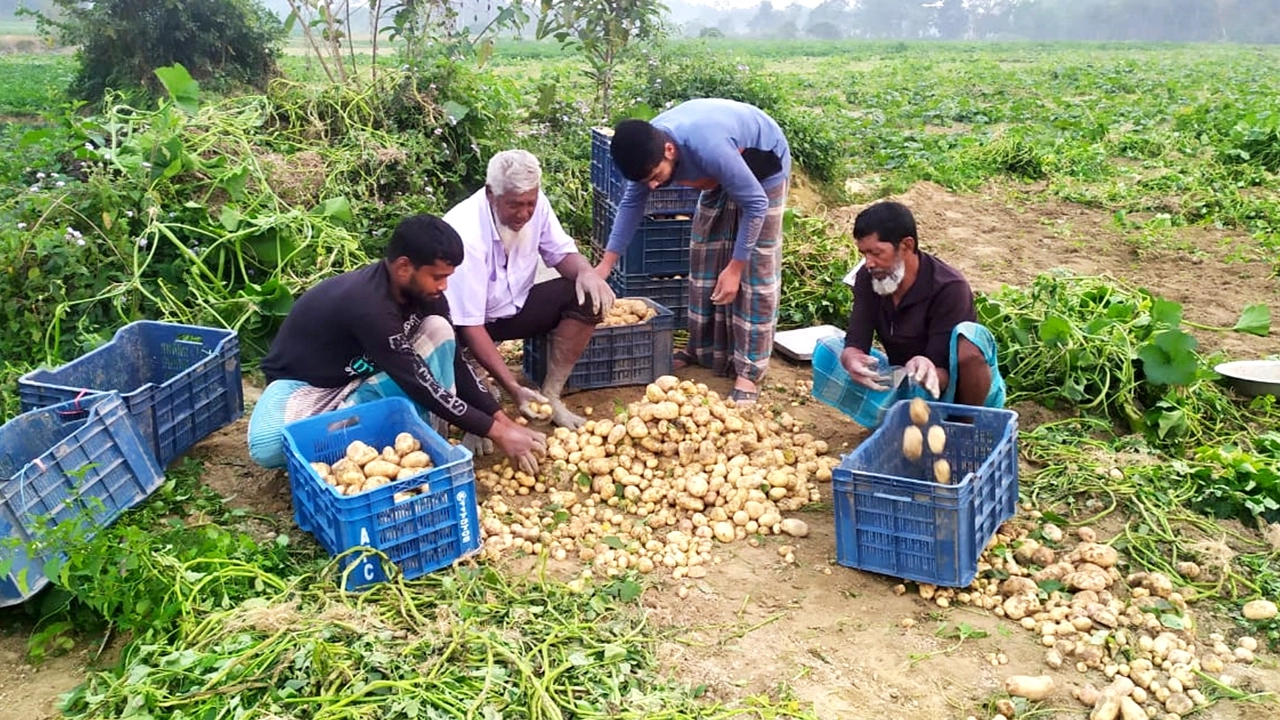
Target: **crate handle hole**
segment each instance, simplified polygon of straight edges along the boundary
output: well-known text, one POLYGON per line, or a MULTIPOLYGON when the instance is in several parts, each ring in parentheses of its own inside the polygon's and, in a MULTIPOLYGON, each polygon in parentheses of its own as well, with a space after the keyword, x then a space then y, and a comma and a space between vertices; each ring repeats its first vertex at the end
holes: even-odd
POLYGON ((880 499, 906 503, 912 502, 911 498, 885 493, 880 493, 873 493, 873 497, 880 499))
POLYGON ((360 416, 357 415, 335 421, 327 426, 327 431, 331 433, 357 426, 361 423, 360 416))
POLYGON ((967 425, 972 426, 976 424, 976 416, 972 415, 953 412, 947 412, 942 419, 944 423, 967 425))

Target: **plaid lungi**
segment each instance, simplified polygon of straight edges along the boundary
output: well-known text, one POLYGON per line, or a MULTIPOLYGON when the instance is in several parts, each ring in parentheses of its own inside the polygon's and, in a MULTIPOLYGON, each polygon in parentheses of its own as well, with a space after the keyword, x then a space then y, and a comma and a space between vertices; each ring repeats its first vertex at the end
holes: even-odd
POLYGON ((782 222, 789 182, 766 189, 769 205, 757 243, 748 260, 737 297, 730 305, 713 305, 711 298, 718 276, 731 260, 742 210, 721 188, 702 193, 692 221, 688 320, 689 339, 686 351, 696 362, 720 375, 740 376, 758 384, 763 379, 771 356, 780 298, 782 257, 782 222))
MULTIPOLYGON (((345 385, 332 388, 314 387, 300 380, 280 379, 270 383, 255 406, 250 419, 247 438, 251 458, 259 465, 270 468, 286 466, 282 430, 288 423, 337 409, 349 407, 387 397, 407 397, 404 391, 384 371, 369 376, 355 379, 345 385)), ((423 361, 423 368, 441 385, 456 392, 455 357, 457 346, 454 331, 448 320, 439 316, 428 316, 420 324, 412 339, 415 351, 423 361)), ((419 415, 444 436, 448 425, 418 404, 419 415)))

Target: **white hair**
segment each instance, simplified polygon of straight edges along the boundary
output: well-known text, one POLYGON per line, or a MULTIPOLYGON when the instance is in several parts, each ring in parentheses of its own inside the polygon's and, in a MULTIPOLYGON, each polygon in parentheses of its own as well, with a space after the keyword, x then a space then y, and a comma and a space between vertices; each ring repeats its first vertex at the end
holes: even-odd
POLYGON ((487 166, 486 185, 494 196, 502 196, 509 192, 522 193, 539 189, 541 180, 541 170, 539 160, 531 153, 525 150, 514 149, 499 152, 492 157, 487 166))

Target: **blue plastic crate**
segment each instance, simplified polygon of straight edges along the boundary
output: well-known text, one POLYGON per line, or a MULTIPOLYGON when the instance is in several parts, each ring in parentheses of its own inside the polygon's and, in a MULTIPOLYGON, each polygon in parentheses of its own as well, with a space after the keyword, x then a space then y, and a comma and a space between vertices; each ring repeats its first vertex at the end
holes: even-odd
POLYGON ((72 533, 90 535, 114 521, 120 514, 142 501, 163 483, 163 475, 118 392, 96 394, 67 403, 23 413, 0 427, 0 607, 20 603, 48 584, 43 564, 57 552, 57 533, 50 540, 49 530, 71 526, 72 533), (41 551, 32 551, 39 542, 47 543, 41 551))
MULTIPOLYGON (((692 229, 692 220, 690 216, 670 217, 645 216, 625 251, 620 255, 616 268, 625 274, 665 275, 688 274, 690 263, 690 240, 692 229)), ((615 207, 607 201, 598 190, 593 193, 592 232, 592 250, 597 258, 601 257, 606 247, 616 214, 615 207)))
MULTIPOLYGON (((592 128, 591 133, 591 161, 590 176, 593 187, 604 194, 608 201, 616 206, 620 203, 628 181, 618 172, 610 154, 611 139, 613 132, 611 128, 592 128)), ((651 191, 645 206, 645 215, 661 215, 692 214, 696 207, 701 190, 680 185, 651 191)))
POLYGON ((166 466, 199 441, 242 416, 244 409, 238 339, 235 331, 152 321, 137 321, 120 328, 110 342, 56 369, 38 369, 19 378, 19 394, 24 411, 71 400, 85 392, 119 391, 162 468, 166 466))
MULTIPOLYGON (((646 322, 634 325, 597 327, 566 383, 565 390, 571 391, 645 384, 671 372, 673 345, 674 315, 671 310, 648 298, 640 298, 658 314, 646 322)), ((549 347, 548 336, 524 339, 523 367, 524 375, 541 385, 547 370, 549 347)))
POLYGON ((649 299, 671 311, 673 315, 673 328, 677 330, 687 329, 689 298, 689 281, 687 276, 669 277, 654 277, 622 274, 616 267, 608 277, 608 283, 618 297, 640 297, 649 299))
POLYGON ((852 452, 832 472, 838 563, 844 566, 947 587, 966 587, 975 579, 979 555, 1002 523, 1015 515, 1018 496, 1017 415, 1014 411, 930 402, 931 424, 941 424, 948 437, 942 456, 951 464, 952 485, 933 483, 932 466, 935 457, 926 447, 919 461, 908 461, 901 452, 903 430, 910 422, 909 401, 900 401, 890 409, 882 426, 852 452))
MULTIPOLYGON (((472 454, 465 447, 451 445, 420 418, 413 404, 403 398, 388 398, 290 423, 283 430, 295 519, 300 528, 313 534, 326 551, 335 556, 360 545, 378 549, 394 562, 406 579, 412 579, 447 566, 480 548, 480 532, 472 454), (400 432, 413 434, 435 465, 426 472, 353 496, 343 496, 322 480, 309 463, 317 461, 331 464, 343 457, 349 444, 358 439, 377 449, 392 445, 400 432), (397 503, 395 493, 426 487, 422 492, 397 503)), ((354 563, 359 565, 348 572, 348 590, 386 580, 381 558, 375 555, 352 553, 344 563, 344 570, 354 563)))
MULTIPOLYGON (((882 391, 871 390, 855 383, 840 362, 840 356, 844 349, 844 336, 836 336, 821 339, 815 346, 812 358, 813 384, 811 394, 817 399, 839 410, 862 426, 873 429, 880 426, 889 407, 908 396, 906 386, 901 385, 882 391)), ((880 350, 873 348, 871 354, 879 360, 887 373, 891 373, 895 368, 889 366, 887 358, 880 350)))

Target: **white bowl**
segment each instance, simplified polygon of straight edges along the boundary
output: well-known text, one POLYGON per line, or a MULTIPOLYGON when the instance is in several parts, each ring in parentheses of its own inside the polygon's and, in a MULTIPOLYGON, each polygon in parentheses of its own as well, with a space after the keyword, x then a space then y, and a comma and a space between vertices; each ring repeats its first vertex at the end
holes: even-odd
POLYGON ((1246 360, 1221 363, 1214 368, 1237 392, 1249 396, 1271 395, 1280 398, 1280 360, 1246 360))

